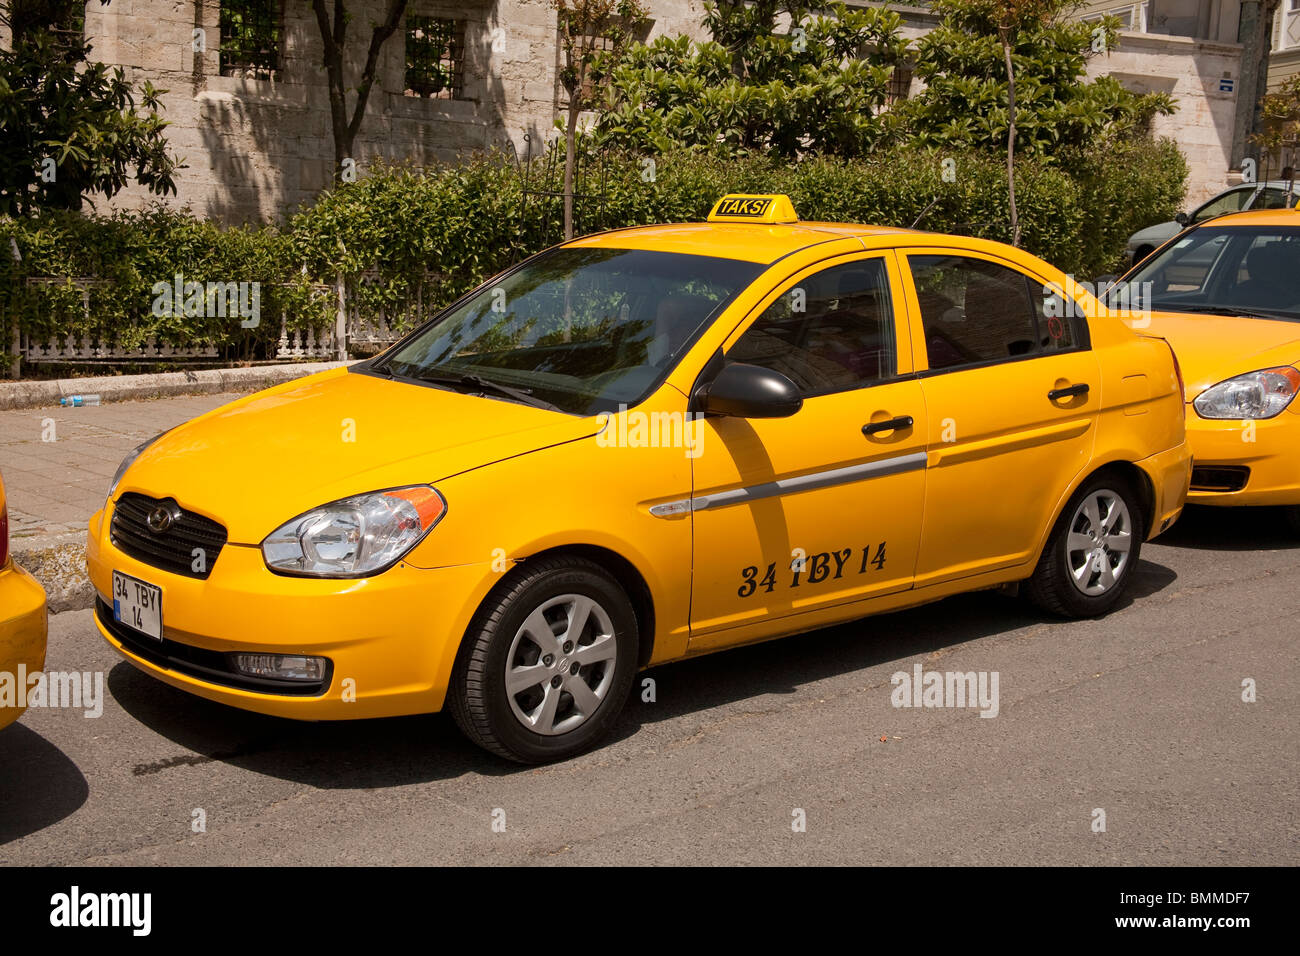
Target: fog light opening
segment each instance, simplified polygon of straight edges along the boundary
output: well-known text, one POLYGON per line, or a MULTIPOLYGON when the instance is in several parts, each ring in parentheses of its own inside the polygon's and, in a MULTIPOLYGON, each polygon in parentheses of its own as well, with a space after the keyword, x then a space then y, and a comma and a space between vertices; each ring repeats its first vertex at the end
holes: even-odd
POLYGON ((298 655, 258 654, 236 653, 229 655, 233 669, 244 676, 268 679, 309 682, 319 682, 324 680, 328 664, 327 658, 298 655))

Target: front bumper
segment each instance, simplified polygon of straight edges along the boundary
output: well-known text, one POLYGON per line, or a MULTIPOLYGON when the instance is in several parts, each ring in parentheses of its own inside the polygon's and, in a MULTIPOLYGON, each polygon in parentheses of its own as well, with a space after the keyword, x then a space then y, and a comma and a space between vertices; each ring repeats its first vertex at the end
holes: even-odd
POLYGON ((1239 506, 1300 505, 1300 415, 1289 409, 1272 419, 1253 422, 1202 419, 1189 404, 1187 422, 1188 438, 1193 450, 1196 471, 1201 481, 1194 483, 1189 494, 1189 503, 1216 506, 1239 506), (1235 488, 1236 482, 1208 481, 1212 469, 1249 469, 1240 488, 1235 488))
MULTIPOLYGON (((41 671, 44 666, 47 647, 47 621, 46 598, 42 587, 32 576, 11 560, 7 565, 0 569, 0 673, 7 674, 10 681, 16 681, 21 667, 28 674, 41 671)), ((19 719, 24 709, 8 703, 0 697, 0 730, 19 719)))
POLYGON ((95 623, 104 639, 134 666, 168 684, 213 701, 274 716, 313 720, 385 717, 438 711, 443 706, 457 649, 476 607, 499 576, 488 563, 423 570, 402 563, 370 579, 329 580, 281 576, 267 570, 259 548, 228 543, 204 581, 158 569, 121 552, 110 539, 108 509, 91 518, 86 560, 91 581, 99 596, 95 623), (223 671, 228 653, 306 654, 327 658, 331 665, 323 685, 286 690, 256 684, 223 671), (163 642, 123 629, 112 621, 112 572, 116 570, 162 588, 163 642))
POLYGON ((1186 501, 1193 468, 1193 452, 1188 442, 1184 442, 1172 448, 1136 463, 1149 478, 1154 495, 1153 511, 1147 537, 1154 537, 1171 527, 1181 514, 1186 501))

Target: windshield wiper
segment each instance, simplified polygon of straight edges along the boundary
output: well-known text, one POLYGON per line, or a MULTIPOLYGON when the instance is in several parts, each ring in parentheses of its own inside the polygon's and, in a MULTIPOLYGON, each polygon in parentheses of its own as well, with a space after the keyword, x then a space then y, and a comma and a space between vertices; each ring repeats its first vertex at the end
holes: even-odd
POLYGON ((470 391, 491 392, 536 407, 557 411, 562 411, 559 407, 534 396, 530 390, 518 389, 501 384, 472 373, 443 373, 433 371, 412 376, 419 381, 448 386, 460 390, 470 391))
POLYGON ((1171 311, 1200 314, 1215 314, 1239 317, 1293 321, 1300 317, 1295 313, 1268 312, 1224 305, 1202 305, 1171 303, 1165 304, 1153 303, 1153 308, 1171 311))

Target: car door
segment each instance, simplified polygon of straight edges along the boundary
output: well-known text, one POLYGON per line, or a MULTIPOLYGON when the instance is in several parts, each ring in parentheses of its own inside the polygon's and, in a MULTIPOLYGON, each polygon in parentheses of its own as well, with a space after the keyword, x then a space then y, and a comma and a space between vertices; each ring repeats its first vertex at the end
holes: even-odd
POLYGON ((926 411, 919 382, 913 377, 897 260, 889 251, 841 257, 798 272, 773 290, 727 340, 724 361, 760 365, 786 374, 799 388, 804 404, 788 418, 754 419, 710 416, 704 420, 701 451, 694 463, 694 556, 691 649, 720 647, 796 629, 791 618, 911 587, 920 535, 925 478, 926 411))
POLYGON ((904 271, 921 383, 929 418, 925 514, 915 578, 918 587, 1029 562, 1053 519, 1061 497, 1091 458, 1100 396, 1098 365, 1087 338, 1087 322, 1059 299, 1044 296, 1044 281, 995 256, 938 248, 907 250, 904 271))

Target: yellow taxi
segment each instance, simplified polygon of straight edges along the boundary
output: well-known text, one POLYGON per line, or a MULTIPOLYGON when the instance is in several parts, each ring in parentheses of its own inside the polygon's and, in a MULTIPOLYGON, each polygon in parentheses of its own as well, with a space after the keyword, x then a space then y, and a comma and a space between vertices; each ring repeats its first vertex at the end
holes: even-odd
POLYGON ((40 672, 44 666, 47 641, 46 598, 42 586, 13 560, 10 550, 9 521, 4 483, 0 479, 0 730, 19 720, 23 712, 28 687, 27 676, 40 672))
POLYGON ((1300 534, 1300 404, 1293 401, 1300 387, 1300 211, 1264 210, 1227 216, 1201 223, 1180 234, 1120 280, 1116 289, 1143 303, 1138 324, 1172 342, 1187 379, 1188 438, 1195 458, 1189 502, 1218 506, 1283 506, 1293 528, 1300 534))
POLYGON ((121 466, 104 509, 90 521, 88 560, 102 636, 135 666, 187 692, 263 713, 312 720, 449 711, 471 739, 502 756, 531 763, 567 757, 595 744, 614 724, 640 668, 863 617, 976 589, 1019 584, 1044 607, 1065 615, 1104 614, 1130 583, 1142 544, 1180 515, 1190 474, 1181 386, 1172 349, 1099 310, 1096 300, 1047 263, 999 243, 898 229, 799 221, 787 196, 727 196, 703 223, 632 227, 565 242, 499 274, 374 359, 272 388, 213 411, 138 448, 121 466))

